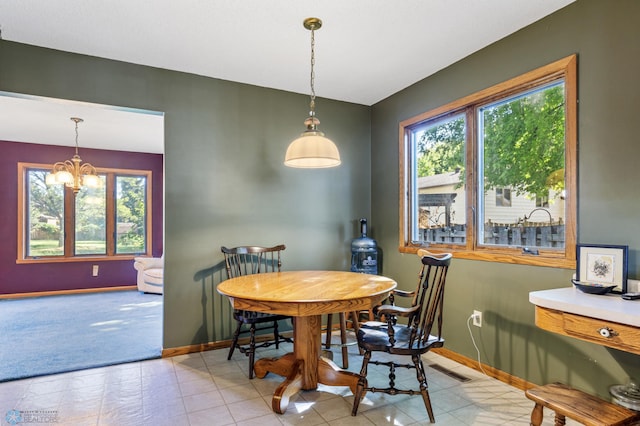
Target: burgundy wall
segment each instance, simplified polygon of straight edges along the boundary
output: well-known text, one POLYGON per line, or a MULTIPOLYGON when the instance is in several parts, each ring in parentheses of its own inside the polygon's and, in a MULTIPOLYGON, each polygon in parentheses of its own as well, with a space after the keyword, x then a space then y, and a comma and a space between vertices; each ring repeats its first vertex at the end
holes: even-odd
MULTIPOLYGON (((36 144, 0 141, 0 294, 22 293, 136 285, 136 273, 131 260, 95 262, 97 261, 35 264, 16 264, 17 254, 17 217, 18 181, 17 162, 24 162, 50 164, 70 158, 74 153, 74 148, 36 144), (92 278, 92 267, 95 264, 99 265, 99 275, 92 278)), ((97 167, 152 170, 153 203, 152 208, 152 256, 161 256, 163 249, 163 155, 156 154, 87 149, 81 147, 79 153, 84 163, 88 162, 97 167)))

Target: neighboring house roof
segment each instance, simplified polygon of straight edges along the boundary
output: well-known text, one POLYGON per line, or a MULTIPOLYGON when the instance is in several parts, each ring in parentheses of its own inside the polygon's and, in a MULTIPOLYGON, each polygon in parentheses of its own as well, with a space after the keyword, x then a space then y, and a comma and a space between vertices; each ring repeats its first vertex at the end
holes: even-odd
POLYGON ((443 186, 448 185, 454 185, 460 182, 460 172, 449 172, 447 173, 441 174, 423 177, 419 177, 417 181, 419 189, 423 188, 427 188, 443 186))

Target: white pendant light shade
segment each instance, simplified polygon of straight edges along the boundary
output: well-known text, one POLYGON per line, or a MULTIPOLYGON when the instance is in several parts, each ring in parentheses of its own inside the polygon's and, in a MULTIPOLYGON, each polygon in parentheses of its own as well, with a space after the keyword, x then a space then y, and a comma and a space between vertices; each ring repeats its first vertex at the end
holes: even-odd
POLYGON ((73 174, 66 170, 63 170, 56 173, 55 176, 56 183, 61 184, 66 184, 73 183, 74 179, 73 174))
POLYGON ((310 81, 311 85, 310 108, 309 115, 305 122, 307 130, 300 135, 300 137, 291 142, 286 152, 284 164, 289 167, 302 168, 328 168, 337 166, 341 164, 340 156, 337 146, 329 139, 325 137, 324 133, 318 130, 317 126, 320 122, 315 115, 315 97, 314 79, 315 75, 314 71, 315 57, 315 30, 319 29, 322 25, 322 21, 317 18, 308 18, 304 20, 303 25, 306 29, 311 31, 311 76, 310 81))
POLYGON ((291 143, 286 152, 284 164, 289 167, 304 168, 326 168, 338 166, 341 162, 339 152, 336 146, 330 139, 326 138, 322 132, 316 131, 306 131, 298 138, 291 143))
POLYGON ((52 173, 48 173, 45 178, 45 182, 47 186, 52 185, 54 185, 58 183, 56 180, 56 175, 52 173))
POLYGON ((100 180, 98 176, 94 174, 86 174, 82 176, 82 184, 90 188, 98 188, 100 185, 100 180))

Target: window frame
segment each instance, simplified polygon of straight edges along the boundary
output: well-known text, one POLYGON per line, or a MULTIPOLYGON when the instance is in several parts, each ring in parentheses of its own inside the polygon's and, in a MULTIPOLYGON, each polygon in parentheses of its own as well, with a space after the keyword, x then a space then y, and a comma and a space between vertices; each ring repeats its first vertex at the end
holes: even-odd
POLYGON ((496 194, 495 195, 495 207, 512 207, 512 197, 511 188, 502 186, 500 187, 496 187, 495 190, 496 194), (500 197, 497 195, 500 194, 500 197), (504 195, 508 194, 508 196, 504 195))
POLYGON ((452 252, 455 258, 576 269, 577 215, 577 55, 574 54, 472 94, 400 122, 399 129, 399 169, 400 173, 399 186, 399 252, 404 253, 415 253, 423 247, 435 252, 452 252), (476 224, 479 206, 478 195, 478 159, 477 109, 490 102, 538 87, 560 79, 564 79, 565 103, 565 243, 564 249, 547 250, 537 247, 539 255, 524 254, 521 247, 504 247, 484 246, 478 242, 478 230, 476 224), (420 244, 412 241, 412 200, 418 188, 412 188, 411 169, 415 162, 410 148, 411 132, 416 125, 431 120, 439 119, 461 114, 465 114, 466 126, 465 163, 466 241, 464 245, 457 244, 420 244))
POLYGON ((117 197, 115 191, 106 191, 106 254, 102 255, 91 254, 87 255, 72 255, 75 242, 75 198, 72 188, 64 187, 65 216, 64 239, 64 254, 60 256, 27 256, 27 237, 29 222, 27 215, 29 214, 27 177, 28 171, 32 169, 51 170, 51 164, 18 162, 17 225, 17 264, 32 263, 53 263, 99 261, 120 260, 128 260, 138 256, 151 256, 153 227, 152 220, 153 215, 152 208, 152 170, 104 168, 95 167, 98 174, 105 174, 109 185, 115 185, 116 176, 140 176, 146 178, 146 213, 145 217, 146 227, 145 252, 139 253, 116 254, 115 229, 117 197))

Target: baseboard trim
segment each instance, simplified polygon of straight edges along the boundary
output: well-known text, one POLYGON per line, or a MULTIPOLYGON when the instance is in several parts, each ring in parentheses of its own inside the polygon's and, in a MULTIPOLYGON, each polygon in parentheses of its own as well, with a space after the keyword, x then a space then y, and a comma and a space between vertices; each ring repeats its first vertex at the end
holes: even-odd
MULTIPOLYGON (((533 388, 537 385, 483 363, 479 364, 477 360, 473 359, 452 351, 445 348, 439 348, 431 350, 435 353, 456 362, 483 373, 502 382, 521 390, 533 388), (479 366, 482 365, 482 370, 479 366)), ((215 342, 171 348, 162 350, 162 358, 164 358, 224 348, 229 348, 231 344, 231 340, 224 340, 215 342)), ((269 335, 256 336, 256 342, 260 342, 269 340, 273 337, 269 335)), ((248 344, 248 338, 239 340, 242 345, 248 344)), ((283 333, 283 336, 292 337, 292 331, 283 333)))
MULTIPOLYGON (((165 349, 162 350, 162 358, 170 357, 218 349, 227 348, 231 347, 232 340, 225 340, 200 344, 177 347, 165 349)), ((256 343, 259 343, 273 339, 272 335, 266 335, 256 336, 256 343)), ((249 342, 249 338, 241 338, 238 342, 242 345, 247 345, 249 342)), ((291 331, 279 333, 285 337, 293 337, 293 332, 291 331)))
POLYGON ((485 374, 502 382, 522 390, 527 390, 538 385, 532 383, 483 363, 479 363, 478 360, 472 359, 452 351, 445 348, 437 348, 432 350, 433 352, 473 369, 485 374), (480 367, 481 364, 482 370, 480 367))
POLYGON ((100 288, 81 289, 71 290, 50 291, 40 292, 18 293, 0 295, 0 299, 13 299, 18 298, 39 297, 44 296, 65 295, 87 293, 93 293, 115 291, 138 290, 136 285, 131 286, 106 287, 100 288))

